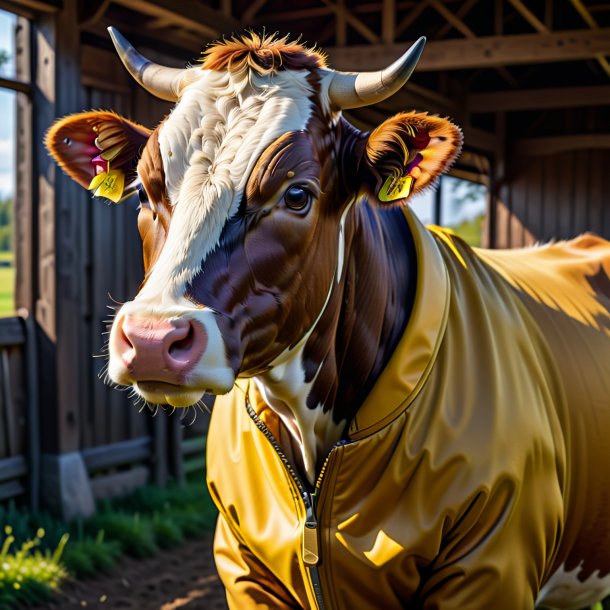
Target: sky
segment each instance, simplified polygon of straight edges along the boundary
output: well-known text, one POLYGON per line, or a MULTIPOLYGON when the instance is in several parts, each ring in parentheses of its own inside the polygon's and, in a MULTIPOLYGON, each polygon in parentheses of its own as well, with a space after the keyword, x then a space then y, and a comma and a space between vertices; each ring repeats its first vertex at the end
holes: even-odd
MULTIPOLYGON (((12 195, 14 191, 14 166, 15 156, 14 145, 15 123, 15 94, 5 89, 0 89, 0 198, 12 195)), ((14 77, 14 51, 13 34, 15 19, 14 15, 0 10, 0 49, 8 52, 11 58, 8 64, 4 64, 0 69, 0 76, 7 77, 14 77)))

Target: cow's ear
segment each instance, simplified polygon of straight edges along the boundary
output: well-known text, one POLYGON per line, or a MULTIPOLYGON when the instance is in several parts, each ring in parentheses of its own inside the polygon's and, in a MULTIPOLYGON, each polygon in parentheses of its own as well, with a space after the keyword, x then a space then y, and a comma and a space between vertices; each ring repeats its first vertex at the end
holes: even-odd
POLYGON ((134 190, 135 170, 140 151, 147 141, 151 131, 145 127, 130 121, 114 113, 106 111, 91 111, 67 116, 54 123, 47 133, 45 140, 46 147, 62 169, 79 184, 92 191, 94 195, 104 197, 116 203, 131 194, 134 190))
POLYGON ((400 203, 432 184, 436 177, 448 170, 460 152, 462 144, 462 131, 447 119, 420 113, 412 112, 399 114, 387 120, 371 132, 366 142, 361 168, 366 175, 362 177, 382 204, 400 203))

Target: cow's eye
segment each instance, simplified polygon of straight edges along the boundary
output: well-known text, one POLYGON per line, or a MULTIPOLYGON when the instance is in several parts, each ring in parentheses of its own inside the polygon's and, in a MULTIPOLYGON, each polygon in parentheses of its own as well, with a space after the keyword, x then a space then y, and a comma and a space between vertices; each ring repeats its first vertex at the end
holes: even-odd
POLYGON ((147 193, 143 186, 138 187, 138 197, 141 204, 148 204, 149 202, 148 194, 147 193))
POLYGON ((311 201, 311 194, 305 187, 298 185, 293 185, 287 189, 284 195, 284 201, 289 208, 296 210, 301 210, 311 201))

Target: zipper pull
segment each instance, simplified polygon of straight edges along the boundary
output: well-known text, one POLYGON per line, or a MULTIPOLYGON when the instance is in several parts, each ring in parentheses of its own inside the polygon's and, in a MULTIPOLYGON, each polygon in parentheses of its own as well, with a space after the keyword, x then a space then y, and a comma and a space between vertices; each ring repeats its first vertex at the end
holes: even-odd
POLYGON ((302 545, 302 556, 305 566, 310 567, 318 565, 319 561, 318 538, 318 533, 317 529, 318 525, 315 510, 315 501, 316 495, 304 491, 303 498, 306 510, 306 515, 303 532, 302 545))

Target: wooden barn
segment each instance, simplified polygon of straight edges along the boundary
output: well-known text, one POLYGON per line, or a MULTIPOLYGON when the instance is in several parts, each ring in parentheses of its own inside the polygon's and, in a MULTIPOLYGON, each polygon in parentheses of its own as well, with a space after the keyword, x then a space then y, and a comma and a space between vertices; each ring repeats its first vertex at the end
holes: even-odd
MULTIPOLYGON (((14 196, 16 283, 14 316, 0 320, 0 502, 12 497, 36 507, 43 503, 68 517, 92 510, 93 500, 151 481, 181 480, 189 470, 203 469, 205 417, 141 413, 126 394, 103 385, 103 335, 113 304, 133 297, 142 277, 140 243, 136 226, 137 202, 117 206, 92 204, 90 195, 57 170, 40 143, 54 118, 89 108, 110 108, 152 127, 171 109, 168 104, 153 98, 133 82, 116 57, 105 28, 115 26, 143 53, 159 63, 180 67, 196 61, 207 42, 246 28, 290 33, 327 50, 331 66, 344 70, 372 70, 390 64, 414 40, 424 34, 429 41, 416 73, 403 91, 377 106, 346 113, 357 126, 370 129, 395 112, 414 108, 450 116, 464 128, 465 149, 451 175, 486 192, 482 244, 497 248, 528 245, 538 241, 569 237, 588 229, 610 238, 610 188, 606 184, 610 155, 610 3, 603 0, 199 0, 0 0, 0 9, 14 20, 13 68, 0 73, 0 92, 14 92, 16 110, 14 132, 15 175, 14 196)), ((451 192, 440 187, 428 204, 430 220, 444 222, 451 192)))

